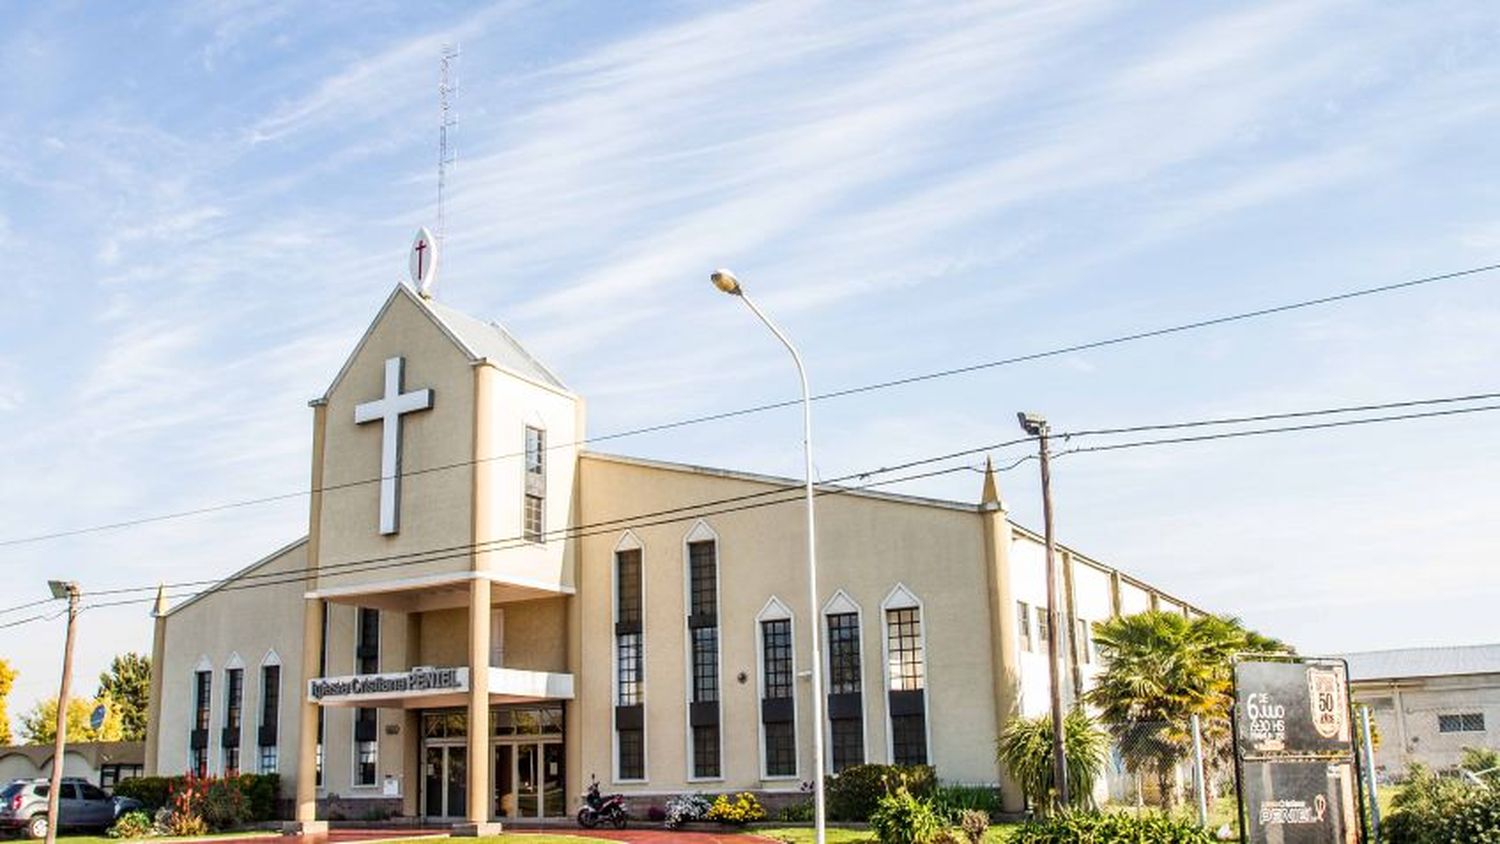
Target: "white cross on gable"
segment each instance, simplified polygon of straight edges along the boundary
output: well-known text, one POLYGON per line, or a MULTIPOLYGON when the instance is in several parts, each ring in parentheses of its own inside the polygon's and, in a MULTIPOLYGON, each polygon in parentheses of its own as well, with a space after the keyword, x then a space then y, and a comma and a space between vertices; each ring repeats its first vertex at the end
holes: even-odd
POLYGON ((386 360, 384 370, 384 394, 382 398, 359 404, 355 407, 355 423, 360 424, 373 421, 382 421, 382 444, 379 515, 379 532, 383 535, 396 534, 399 528, 401 475, 402 419, 403 414, 429 409, 433 406, 433 390, 424 389, 403 393, 404 357, 394 357, 386 360))

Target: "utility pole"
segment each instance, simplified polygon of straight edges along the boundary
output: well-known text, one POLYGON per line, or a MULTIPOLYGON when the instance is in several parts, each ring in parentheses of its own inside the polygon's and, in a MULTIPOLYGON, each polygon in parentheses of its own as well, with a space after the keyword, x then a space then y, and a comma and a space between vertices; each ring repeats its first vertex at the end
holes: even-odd
POLYGON ((1049 426, 1041 414, 1018 412, 1018 419, 1025 432, 1038 438, 1044 517, 1044 531, 1046 551, 1046 567, 1049 685, 1053 743, 1053 773, 1057 806, 1064 809, 1071 804, 1066 762, 1064 735, 1064 716, 1062 704, 1062 676, 1059 616, 1057 594, 1056 556, 1050 483, 1049 426))
POLYGON ((58 698, 54 748, 48 797, 48 820, 45 844, 55 844, 59 820, 59 801, 65 754, 67 711, 74 648, 76 620, 78 614, 80 593, 78 584, 74 582, 49 581, 48 585, 54 598, 68 600, 66 637, 61 679, 58 698))

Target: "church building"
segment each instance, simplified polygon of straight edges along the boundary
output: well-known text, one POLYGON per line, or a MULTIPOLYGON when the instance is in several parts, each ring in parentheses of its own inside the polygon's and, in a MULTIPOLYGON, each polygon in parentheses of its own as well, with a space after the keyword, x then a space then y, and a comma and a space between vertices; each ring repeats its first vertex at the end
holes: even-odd
MULTIPOLYGON (((468 316, 402 283, 393 290, 323 395, 313 400, 309 522, 288 528, 288 543, 192 598, 156 608, 147 774, 278 773, 295 822, 312 831, 326 818, 415 817, 476 832, 510 820, 572 815, 592 777, 640 810, 682 792, 756 792, 773 805, 797 798, 812 775, 811 671, 822 672, 827 772, 862 763, 929 763, 943 782, 998 785, 1011 809, 1022 799, 996 763, 995 737, 1011 718, 1045 712, 1048 699, 1044 546, 1038 535, 1010 522, 991 472, 968 503, 852 488, 817 497, 819 581, 810 607, 800 480, 597 452, 585 447, 585 401, 498 325, 468 316), (809 619, 822 637, 823 664, 810 666, 809 619)), ((1091 622, 1153 608, 1193 614, 1200 610, 1066 546, 1060 546, 1059 577, 1070 699, 1087 685, 1097 662, 1088 633, 1091 622)))

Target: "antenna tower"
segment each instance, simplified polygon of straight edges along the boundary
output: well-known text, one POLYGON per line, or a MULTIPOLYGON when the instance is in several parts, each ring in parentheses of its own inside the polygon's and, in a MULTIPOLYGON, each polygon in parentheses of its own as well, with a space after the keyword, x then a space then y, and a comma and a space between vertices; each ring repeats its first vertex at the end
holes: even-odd
POLYGON ((440 112, 437 196, 437 214, 435 238, 439 247, 443 245, 446 232, 445 209, 445 186, 448 169, 456 163, 456 148, 450 144, 449 131, 457 124, 452 114, 452 97, 458 91, 454 66, 461 52, 457 44, 445 44, 442 48, 440 63, 440 75, 438 88, 440 112))

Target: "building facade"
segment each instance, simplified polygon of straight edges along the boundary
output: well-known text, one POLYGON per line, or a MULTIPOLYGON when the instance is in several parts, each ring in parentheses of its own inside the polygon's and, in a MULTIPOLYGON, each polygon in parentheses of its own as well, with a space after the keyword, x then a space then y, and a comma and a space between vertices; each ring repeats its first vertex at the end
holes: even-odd
MULTIPOLYGON (((755 790, 770 799, 793 797, 811 776, 810 671, 824 672, 828 770, 864 762, 930 763, 946 782, 999 783, 1008 806, 1022 805, 995 762, 995 739, 1008 719, 1048 707, 1044 550, 1040 537, 1010 522, 991 472, 974 504, 846 488, 817 498, 820 569, 816 606, 808 606, 800 481, 592 452, 575 445, 584 439, 584 402, 500 328, 469 317, 402 286, 394 290, 326 393, 313 402, 311 501, 306 535, 176 607, 158 601, 147 769, 155 774, 278 772, 301 823, 397 813, 477 828, 496 820, 571 814, 590 778, 647 803, 684 791, 755 790), (809 666, 809 617, 822 635, 823 665, 809 666)), ((1059 549, 1070 698, 1086 686, 1095 668, 1089 623, 1150 608, 1196 613, 1193 607, 1065 546, 1059 549)))
POLYGON ((1414 761, 1444 773, 1458 767, 1465 748, 1500 750, 1500 644, 1461 647, 1417 648, 1347 654, 1352 702, 1367 705, 1381 741, 1375 749, 1375 769, 1381 777, 1400 778, 1414 761))
MULTIPOLYGON (((144 769, 144 743, 140 741, 75 742, 69 741, 64 754, 63 776, 84 779, 109 792, 121 781, 142 776, 144 769)), ((46 745, 16 745, 0 746, 0 782, 9 782, 13 780, 51 777, 54 745, 49 741, 46 745)))

